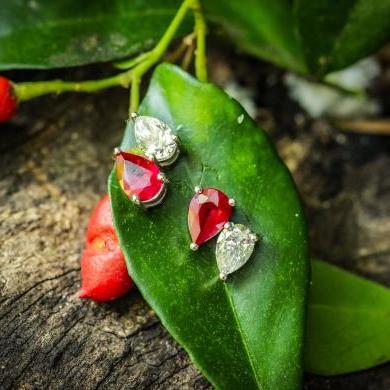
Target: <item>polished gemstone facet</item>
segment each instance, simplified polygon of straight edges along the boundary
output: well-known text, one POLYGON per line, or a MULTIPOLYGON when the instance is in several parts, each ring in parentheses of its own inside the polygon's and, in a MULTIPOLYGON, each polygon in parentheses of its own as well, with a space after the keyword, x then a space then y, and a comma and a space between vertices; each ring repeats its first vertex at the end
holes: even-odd
POLYGON ((160 167, 152 161, 138 155, 121 151, 116 152, 116 171, 118 180, 124 192, 132 199, 136 198, 141 202, 149 202, 159 197, 162 193, 164 189, 164 183, 160 176, 160 167))
POLYGON ((191 237, 194 244, 200 245, 213 237, 221 231, 225 223, 228 222, 232 212, 232 207, 229 203, 229 198, 222 192, 213 188, 205 188, 194 195, 189 205, 188 220, 188 224, 191 237))
POLYGON ((140 147, 147 157, 152 157, 153 155, 160 164, 176 158, 178 151, 178 147, 175 136, 167 125, 158 119, 150 116, 136 116, 134 119, 134 130, 135 138, 139 147, 140 147))
POLYGON ((225 279, 227 275, 233 273, 244 265, 248 260, 253 252, 257 237, 245 226, 241 224, 237 224, 229 223, 223 230, 219 236, 217 241, 216 252, 216 258, 221 278, 225 279))

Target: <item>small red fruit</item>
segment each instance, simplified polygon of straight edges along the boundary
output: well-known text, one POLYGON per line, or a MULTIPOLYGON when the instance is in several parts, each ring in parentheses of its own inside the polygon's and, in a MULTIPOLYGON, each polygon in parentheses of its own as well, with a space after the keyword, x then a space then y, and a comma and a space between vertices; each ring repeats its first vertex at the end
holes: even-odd
POLYGON ((88 225, 86 237, 86 244, 81 261, 82 287, 79 292, 79 298, 89 298, 93 300, 102 302, 113 300, 122 296, 128 292, 134 284, 128 274, 124 257, 119 247, 118 240, 113 225, 111 208, 109 197, 106 196, 99 201, 92 214, 88 225))
POLYGON ((6 78, 0 76, 0 122, 4 122, 7 121, 13 117, 16 111, 17 107, 17 100, 13 93, 12 85, 10 81, 6 78))
POLYGON ((87 244, 90 244, 97 237, 106 232, 111 233, 115 236, 115 230, 113 226, 112 215, 110 200, 108 195, 106 195, 97 204, 92 212, 88 223, 86 235, 87 244))

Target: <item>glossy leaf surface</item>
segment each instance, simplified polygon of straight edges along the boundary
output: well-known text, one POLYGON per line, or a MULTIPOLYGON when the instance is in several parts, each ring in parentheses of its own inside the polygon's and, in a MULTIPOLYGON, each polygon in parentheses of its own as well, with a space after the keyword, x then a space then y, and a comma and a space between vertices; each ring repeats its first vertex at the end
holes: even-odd
POLYGON ((343 0, 339 1, 327 0, 295 0, 295 10, 296 24, 301 40, 301 46, 310 72, 319 75, 346 67, 375 52, 390 39, 390 0, 343 0))
MULTIPOLYGON (((281 66, 302 73, 321 75, 333 70, 341 69, 374 52, 390 38, 390 0, 344 0, 340 1, 324 0, 313 1, 307 0, 240 0, 215 0, 202 2, 206 17, 223 28, 240 49, 281 66)), ((7 2, 0 9, 0 69, 23 68, 41 68, 64 67, 117 59, 134 54, 149 48, 163 34, 180 4, 181 0, 103 0, 84 2, 68 0, 20 0, 7 2)), ((190 22, 177 35, 183 35, 191 30, 190 22)))
POLYGON ((312 283, 309 295, 308 317, 305 348, 305 370, 315 373, 326 375, 336 375, 366 369, 390 360, 390 290, 376 283, 367 280, 320 261, 312 261, 312 283))
MULTIPOLYGON (((248 389, 294 389, 300 386, 302 349, 305 312, 305 294, 308 278, 307 245, 306 230, 298 196, 289 173, 264 134, 236 102, 215 86, 198 81, 174 66, 162 65, 155 70, 149 89, 140 109, 141 114, 154 116, 166 122, 180 137, 182 154, 172 168, 164 172, 170 181, 169 191, 162 205, 146 212, 131 203, 122 192, 114 173, 111 177, 109 188, 113 208, 114 222, 127 262, 129 271, 143 295, 159 316, 163 324, 187 351, 195 363, 216 388, 233 389, 243 388, 248 389), (214 253, 216 240, 211 240, 195 252, 189 250, 190 239, 187 226, 188 205, 195 185, 212 186, 220 189, 237 201, 231 221, 242 223, 261 236, 261 241, 250 260, 224 283, 220 280, 214 253)), ((134 147, 131 123, 127 129, 122 148, 134 147)))
POLYGON ((239 48, 259 57, 267 60, 280 66, 294 70, 302 73, 306 73, 306 64, 299 43, 295 29, 295 25, 292 2, 288 0, 243 0, 239 1, 233 0, 215 0, 203 2, 204 8, 209 19, 222 26, 239 48))
POLYGON ((181 2, 180 0, 150 0, 146 1, 126 0, 109 0, 87 1, 61 0, 13 0, 4 2, 0 8, 0 69, 66 67, 116 59, 136 53, 149 48, 165 31, 181 2))

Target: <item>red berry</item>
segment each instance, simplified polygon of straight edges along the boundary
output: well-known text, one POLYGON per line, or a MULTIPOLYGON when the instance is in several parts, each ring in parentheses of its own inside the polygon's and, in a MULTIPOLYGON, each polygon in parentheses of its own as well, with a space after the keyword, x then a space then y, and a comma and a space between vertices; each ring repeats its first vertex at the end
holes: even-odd
POLYGON ((115 236, 115 230, 113 226, 112 218, 112 214, 110 200, 108 194, 101 199, 95 207, 90 217, 87 228, 86 238, 88 243, 92 242, 95 238, 105 232, 110 232, 115 236))
POLYGON ((11 82, 6 78, 0 76, 0 122, 4 122, 7 121, 13 117, 16 111, 17 107, 17 102, 16 98, 13 93, 12 86, 11 82))
POLYGON ((127 293, 131 288, 133 283, 128 274, 124 257, 119 247, 117 237, 112 222, 112 217, 110 201, 108 196, 105 196, 98 204, 91 215, 87 230, 87 241, 81 261, 82 287, 79 292, 79 297, 92 299, 96 301, 109 301, 120 297, 127 293))

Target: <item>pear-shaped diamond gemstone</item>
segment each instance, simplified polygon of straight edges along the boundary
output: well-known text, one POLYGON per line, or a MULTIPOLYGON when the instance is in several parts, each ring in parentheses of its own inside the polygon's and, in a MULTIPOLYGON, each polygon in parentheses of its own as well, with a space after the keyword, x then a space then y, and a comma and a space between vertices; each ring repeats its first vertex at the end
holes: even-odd
POLYGON ((177 158, 178 150, 178 146, 176 141, 176 137, 168 125, 156 118, 148 116, 136 116, 134 119, 134 131, 136 142, 148 158, 155 157, 159 163, 170 163, 177 158))
POLYGON ((246 226, 239 224, 228 223, 222 231, 217 240, 216 253, 216 257, 221 279, 225 280, 228 274, 231 274, 243 266, 249 259, 254 249, 255 244, 257 240, 257 236, 253 233, 246 226))

